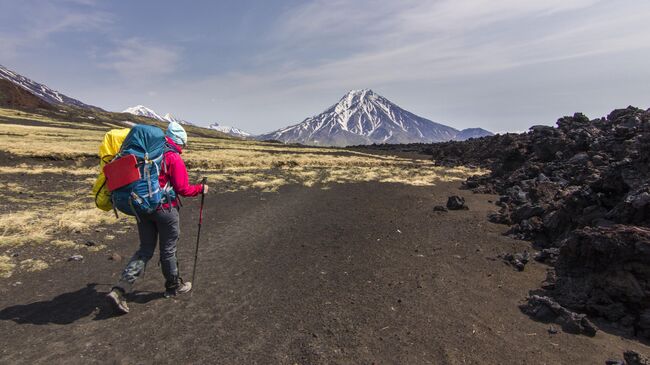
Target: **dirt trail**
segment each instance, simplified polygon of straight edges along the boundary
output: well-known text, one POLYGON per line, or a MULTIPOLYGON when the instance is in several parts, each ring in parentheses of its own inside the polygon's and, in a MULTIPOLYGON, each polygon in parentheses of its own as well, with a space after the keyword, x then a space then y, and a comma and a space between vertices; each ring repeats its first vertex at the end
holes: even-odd
MULTIPOLYGON (((43 272, 0 280, 0 363, 107 363, 332 364, 603 364, 607 358, 621 358, 624 350, 632 349, 649 354, 649 347, 599 331, 595 338, 564 334, 548 335, 549 325, 532 321, 516 308, 531 288, 536 288, 546 275, 544 266, 533 262, 521 273, 494 259, 498 253, 521 251, 529 245, 501 236, 504 227, 487 222, 486 213, 495 207, 487 201, 495 197, 458 191, 456 183, 423 188, 392 184, 366 183, 337 185, 327 190, 287 185, 276 194, 241 192, 207 196, 198 279, 194 295, 173 300, 161 299, 162 277, 154 259, 132 298, 130 315, 113 318, 105 306, 103 298, 137 244, 134 231, 117 238, 111 250, 126 257, 121 263, 107 260, 108 252, 90 255, 82 262, 69 262, 43 272), (470 211, 432 212, 433 205, 444 204, 448 195, 461 193, 466 198, 470 211)), ((182 214, 181 271, 190 274, 196 230, 197 200, 187 202, 182 214)))

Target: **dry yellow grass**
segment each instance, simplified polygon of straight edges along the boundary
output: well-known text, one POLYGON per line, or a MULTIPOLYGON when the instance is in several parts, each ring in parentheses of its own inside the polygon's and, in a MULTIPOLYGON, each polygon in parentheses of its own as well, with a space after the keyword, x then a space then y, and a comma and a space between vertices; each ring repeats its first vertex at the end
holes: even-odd
POLYGON ((116 219, 112 212, 101 211, 87 201, 77 201, 65 205, 63 210, 56 211, 52 216, 59 231, 65 232, 78 231, 83 231, 91 227, 95 227, 116 222, 116 219))
POLYGON ((24 271, 31 272, 41 271, 46 269, 50 266, 44 261, 39 259, 27 259, 20 262, 20 269, 24 271))
POLYGON ((23 191, 21 185, 12 182, 0 181, 0 190, 6 192, 18 193, 22 191, 23 191))
POLYGON ((260 169, 257 165, 249 169, 244 167, 223 169, 206 172, 199 169, 192 170, 206 176, 225 191, 236 191, 257 188, 267 192, 277 191, 280 186, 287 184, 299 184, 310 187, 317 185, 323 187, 331 183, 350 183, 375 181, 387 183, 399 183, 416 186, 432 186, 439 182, 460 181, 471 175, 486 173, 481 169, 458 168, 451 169, 435 166, 429 161, 396 161, 389 165, 384 161, 351 159, 347 163, 340 163, 337 159, 329 160, 325 158, 320 161, 320 166, 311 166, 285 167, 277 169, 260 169))
POLYGON ((336 148, 316 148, 298 147, 249 141, 214 141, 198 138, 184 155, 187 165, 194 174, 207 176, 224 191, 235 191, 253 188, 268 192, 276 191, 280 186, 293 183, 308 186, 320 185, 324 188, 330 183, 348 183, 374 181, 422 186, 433 185, 438 182, 462 180, 473 174, 482 174, 486 172, 478 169, 437 167, 430 161, 416 160, 391 156, 382 156, 336 148))
POLYGON ((12 276, 14 268, 15 268, 16 264, 13 263, 11 258, 8 256, 4 255, 0 255, 0 278, 8 278, 12 276))
POLYGON ((53 206, 32 208, 4 214, 0 217, 0 247, 8 247, 29 244, 39 244, 54 241, 56 246, 63 247, 66 241, 59 238, 75 231, 83 232, 95 227, 111 223, 117 223, 112 213, 98 210, 88 200, 84 199, 67 203, 63 202, 53 206))
POLYGON ((2 124, 3 133, 0 133, 0 149, 7 152, 20 156, 46 157, 65 158, 72 158, 80 156, 89 156, 97 154, 98 144, 102 139, 105 131, 99 130, 74 129, 65 127, 35 126, 12 124, 2 124))
POLYGON ((35 175, 48 173, 53 174, 64 174, 80 176, 94 176, 98 173, 98 168, 65 167, 67 168, 59 167, 55 167, 40 165, 30 165, 23 163, 13 166, 0 166, 0 174, 18 174, 35 175))
POLYGON ((66 249, 79 248, 82 246, 79 244, 74 242, 74 241, 67 239, 58 240, 60 239, 55 239, 49 242, 55 247, 66 249))

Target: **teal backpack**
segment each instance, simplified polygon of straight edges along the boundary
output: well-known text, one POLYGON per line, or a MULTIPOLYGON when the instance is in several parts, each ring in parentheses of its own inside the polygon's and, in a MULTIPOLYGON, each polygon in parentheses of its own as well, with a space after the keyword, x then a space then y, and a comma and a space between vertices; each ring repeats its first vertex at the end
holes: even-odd
POLYGON ((137 168, 139 177, 133 181, 112 191, 111 196, 113 208, 125 214, 134 216, 138 219, 140 214, 150 214, 155 212, 161 204, 173 201, 177 196, 169 184, 164 189, 160 187, 159 180, 165 151, 174 150, 166 143, 165 134, 160 128, 148 125, 135 125, 125 139, 118 154, 113 161, 126 157, 131 159, 135 156, 136 166, 130 166, 131 169, 137 168))

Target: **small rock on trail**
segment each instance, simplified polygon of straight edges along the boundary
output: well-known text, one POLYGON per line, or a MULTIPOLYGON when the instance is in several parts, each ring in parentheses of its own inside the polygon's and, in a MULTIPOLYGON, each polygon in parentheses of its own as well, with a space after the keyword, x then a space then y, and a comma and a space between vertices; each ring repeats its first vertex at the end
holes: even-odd
POLYGON ((610 359, 605 362, 606 365, 650 365, 650 360, 642 356, 638 353, 634 351, 626 351, 624 354, 624 361, 616 359, 610 359))
POLYGON ((606 360, 605 364, 608 365, 626 365, 624 361, 620 360, 608 359, 610 360, 606 360))
POLYGON ((465 199, 462 197, 453 195, 455 196, 449 196, 446 206, 449 210, 466 210, 470 209, 465 205, 465 199))
POLYGON ((634 351, 627 351, 624 353, 624 357, 626 365, 650 365, 650 359, 643 357, 638 353, 634 351))
POLYGON ((526 265, 529 261, 530 256, 527 250, 522 253, 516 253, 514 254, 510 253, 506 253, 500 256, 504 261, 515 268, 519 271, 524 271, 526 265))
POLYGON ((447 212, 448 210, 445 206, 439 205, 435 206, 434 205, 433 211, 436 212, 447 212))

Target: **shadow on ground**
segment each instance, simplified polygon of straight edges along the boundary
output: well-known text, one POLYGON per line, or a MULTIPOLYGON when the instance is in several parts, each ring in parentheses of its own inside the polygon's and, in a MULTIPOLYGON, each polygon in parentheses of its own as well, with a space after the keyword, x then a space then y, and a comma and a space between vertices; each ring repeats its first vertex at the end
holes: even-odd
MULTIPOLYGON (((28 304, 10 306, 0 311, 0 320, 11 320, 19 324, 33 324, 37 325, 58 324, 66 325, 71 324, 81 319, 94 315, 93 320, 104 320, 115 316, 105 299, 106 292, 98 292, 96 287, 102 284, 92 283, 76 291, 59 295, 50 300, 36 302, 28 304)), ((163 297, 162 293, 156 292, 137 291, 128 296, 129 302, 144 304, 163 297)))

